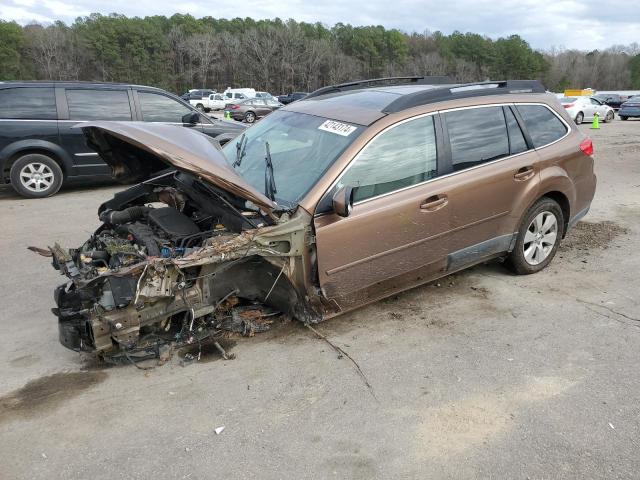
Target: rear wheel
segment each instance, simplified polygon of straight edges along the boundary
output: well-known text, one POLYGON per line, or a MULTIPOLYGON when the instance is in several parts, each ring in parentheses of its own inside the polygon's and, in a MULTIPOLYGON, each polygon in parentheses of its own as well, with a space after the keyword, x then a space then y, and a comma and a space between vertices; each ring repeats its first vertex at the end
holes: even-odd
POLYGON ((614 112, 612 111, 608 111, 603 121, 605 122, 603 123, 608 123, 612 121, 614 118, 614 112))
POLYGON ((204 105, 202 103, 198 103, 196 106, 196 107, 199 111, 204 112, 205 110, 204 105))
POLYGON ((41 198, 50 196, 54 194, 60 189, 63 179, 63 174, 59 165, 51 158, 45 155, 32 153, 25 155, 16 160, 12 166, 10 172, 10 178, 12 187, 20 194, 26 197, 33 198, 41 198))
POLYGON ((564 220, 562 210, 556 201, 546 197, 542 197, 529 209, 520 226, 515 246, 507 260, 508 267, 517 274, 532 274, 544 269, 551 261, 555 255, 561 239, 564 233, 564 220))
POLYGON ((578 126, 579 125, 583 122, 584 118, 584 114, 581 112, 580 112, 576 115, 575 120, 575 122, 578 126))
POLYGON ((244 119, 247 123, 254 123, 256 119, 256 114, 250 111, 246 113, 244 119))
POLYGON ((619 118, 624 121, 625 121, 629 118, 626 116, 625 116, 620 115, 619 118))

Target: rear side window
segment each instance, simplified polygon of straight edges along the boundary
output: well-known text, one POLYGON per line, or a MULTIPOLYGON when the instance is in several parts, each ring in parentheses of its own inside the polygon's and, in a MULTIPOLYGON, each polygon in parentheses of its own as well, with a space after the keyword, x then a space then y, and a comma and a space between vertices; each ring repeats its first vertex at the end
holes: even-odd
POLYGON ((505 116, 507 124, 510 152, 512 155, 526 151, 528 148, 525 139, 513 113, 509 107, 505 107, 505 116))
POLYGON ((0 118, 9 119, 32 119, 53 120, 57 119, 57 114, 54 88, 38 87, 33 88, 23 87, 17 88, 0 89, 0 118))
POLYGON ((506 124, 502 107, 485 107, 479 108, 466 109, 443 113, 445 119, 450 139, 452 158, 452 165, 454 172, 468 168, 509 155, 509 144, 506 124))
POLYGON ((128 121, 132 119, 128 93, 124 90, 110 90, 66 89, 66 96, 69 109, 69 118, 72 120, 99 120, 128 121))
POLYGON ((545 106, 539 105, 517 105, 517 108, 524 121, 525 127, 531 137, 534 147, 537 148, 547 145, 563 137, 567 132, 567 128, 561 120, 545 106))
POLYGON ((337 188, 347 185, 354 187, 354 201, 361 201, 423 182, 436 176, 437 168, 437 152, 433 116, 427 116, 403 123, 382 133, 372 141, 364 148, 339 182, 337 188))
POLYGON ((150 92, 139 92, 138 95, 144 121, 151 122, 176 123, 182 123, 182 116, 193 111, 186 106, 173 99, 163 95, 150 92))

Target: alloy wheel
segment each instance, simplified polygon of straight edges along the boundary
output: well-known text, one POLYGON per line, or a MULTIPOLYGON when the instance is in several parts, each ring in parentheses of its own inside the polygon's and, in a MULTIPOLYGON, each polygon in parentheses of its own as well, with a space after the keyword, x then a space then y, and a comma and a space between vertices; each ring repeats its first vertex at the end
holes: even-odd
POLYGON ((50 189, 55 179, 54 177, 54 173, 48 166, 43 163, 34 162, 26 164, 20 171, 19 177, 22 184, 25 188, 33 192, 40 193, 50 189))
POLYGON ((523 248, 525 260, 531 265, 537 265, 543 262, 549 255, 553 249, 557 240, 558 230, 558 225, 556 215, 549 211, 541 211, 531 222, 524 237, 523 248))

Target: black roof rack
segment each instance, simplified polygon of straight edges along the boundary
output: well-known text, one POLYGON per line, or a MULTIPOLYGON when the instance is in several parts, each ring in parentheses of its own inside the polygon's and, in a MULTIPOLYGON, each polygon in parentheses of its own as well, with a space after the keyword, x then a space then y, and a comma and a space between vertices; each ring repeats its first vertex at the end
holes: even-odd
POLYGON ((444 87, 438 87, 407 94, 399 97, 384 108, 382 112, 389 113, 398 112, 413 107, 441 101, 473 97, 508 94, 531 93, 545 93, 546 91, 543 85, 538 80, 507 80, 505 81, 492 81, 473 83, 452 85, 444 87))
POLYGON ((376 85, 401 85, 405 84, 422 85, 449 85, 454 83, 449 76, 406 76, 402 77, 387 77, 372 79, 355 81, 323 87, 314 91, 305 97, 305 100, 324 95, 346 91, 373 87, 376 85))

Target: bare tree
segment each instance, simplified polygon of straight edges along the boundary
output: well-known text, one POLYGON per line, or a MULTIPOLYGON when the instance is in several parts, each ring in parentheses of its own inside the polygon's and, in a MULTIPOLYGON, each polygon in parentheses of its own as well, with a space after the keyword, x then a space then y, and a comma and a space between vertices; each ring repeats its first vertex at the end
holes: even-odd
POLYGON ((208 31, 207 33, 195 34, 187 38, 186 43, 186 48, 192 61, 195 63, 198 71, 201 87, 205 88, 207 86, 208 76, 215 62, 218 58, 218 43, 214 34, 208 31))

